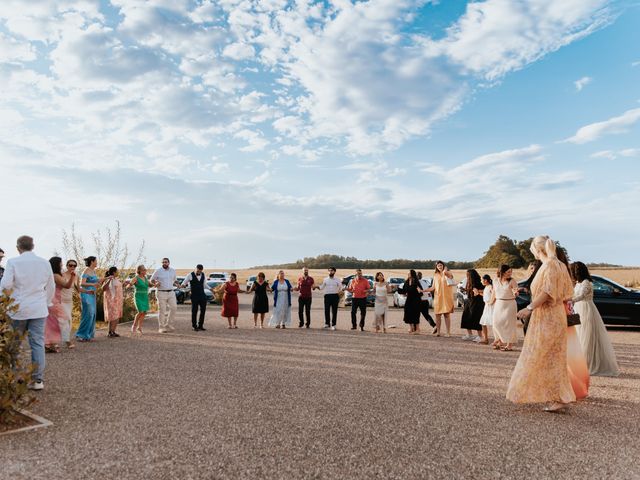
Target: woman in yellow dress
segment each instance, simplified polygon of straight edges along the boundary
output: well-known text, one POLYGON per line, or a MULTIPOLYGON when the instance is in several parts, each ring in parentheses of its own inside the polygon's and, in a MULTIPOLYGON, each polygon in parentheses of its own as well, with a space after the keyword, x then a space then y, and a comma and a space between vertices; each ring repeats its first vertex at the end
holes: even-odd
POLYGON ((557 259, 555 242, 546 236, 538 236, 531 242, 531 253, 543 262, 531 286, 532 301, 526 308, 518 312, 518 317, 525 319, 530 317, 529 324, 522 351, 512 374, 507 393, 506 398, 515 403, 550 403, 544 410, 550 412, 560 412, 565 410, 568 404, 575 401, 576 397, 570 381, 567 365, 567 320, 564 302, 572 297, 573 290, 571 279, 565 265, 557 259))
POLYGON ((442 261, 437 261, 433 281, 432 286, 424 291, 429 292, 433 292, 434 302, 434 309, 436 317, 436 327, 433 334, 441 337, 441 317, 444 316, 446 327, 446 337, 450 337, 450 315, 454 309, 452 287, 449 283, 453 280, 453 276, 448 270, 442 261))

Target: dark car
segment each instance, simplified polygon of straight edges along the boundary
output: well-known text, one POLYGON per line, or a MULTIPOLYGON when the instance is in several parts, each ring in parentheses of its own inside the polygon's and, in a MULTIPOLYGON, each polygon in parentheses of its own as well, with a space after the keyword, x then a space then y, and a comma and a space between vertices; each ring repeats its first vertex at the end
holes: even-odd
MULTIPOLYGON (((593 282, 594 302, 603 319, 604 323, 608 325, 640 325, 640 292, 626 288, 607 278, 595 275, 592 275, 593 282)), ((518 284, 521 289, 519 296, 516 299, 518 310, 526 307, 530 302, 530 293, 525 287, 526 281, 522 281, 518 284)))
MULTIPOLYGON (((362 275, 369 281, 370 289, 367 295, 366 300, 367 306, 374 306, 375 302, 375 294, 373 291, 373 286, 374 280, 372 275, 362 275)), ((345 290, 344 301, 344 306, 350 306, 352 303, 352 293, 345 290)), ((349 281, 346 282, 343 280, 343 284, 348 285, 349 282, 356 275, 352 275, 349 277, 349 281)))
POLYGON ((182 287, 181 285, 185 278, 186 277, 177 277, 174 291, 176 295, 176 300, 178 304, 184 304, 190 297, 190 287, 182 287))

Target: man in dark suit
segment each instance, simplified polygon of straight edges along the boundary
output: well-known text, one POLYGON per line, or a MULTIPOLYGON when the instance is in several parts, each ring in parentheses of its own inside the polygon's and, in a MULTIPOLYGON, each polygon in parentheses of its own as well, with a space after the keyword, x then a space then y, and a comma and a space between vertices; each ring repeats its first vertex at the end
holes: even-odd
POLYGON ((190 284, 191 293, 192 315, 192 327, 194 331, 203 331, 207 330, 203 326, 207 303, 207 297, 205 293, 205 288, 211 289, 207 286, 206 281, 207 280, 203 271, 204 269, 203 265, 198 264, 195 271, 187 275, 182 283, 183 288, 190 284), (198 310, 199 312, 199 319, 198 316, 198 310))

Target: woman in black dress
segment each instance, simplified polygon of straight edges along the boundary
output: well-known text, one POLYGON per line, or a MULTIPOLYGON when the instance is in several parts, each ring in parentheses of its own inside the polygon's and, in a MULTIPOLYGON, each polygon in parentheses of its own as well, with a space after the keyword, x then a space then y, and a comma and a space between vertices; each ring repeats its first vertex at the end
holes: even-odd
POLYGON ((475 269, 467 270, 466 287, 467 298, 464 305, 464 309, 462 315, 461 328, 467 330, 467 335, 463 336, 461 340, 470 341, 474 341, 478 343, 482 340, 482 326, 480 323, 484 309, 484 302, 483 295, 484 287, 480 276, 475 269), (473 331, 477 331, 477 335, 473 335, 473 331))
POLYGON ((398 291, 406 296, 406 299, 404 307, 404 322, 409 324, 409 333, 414 334, 418 334, 421 311, 421 299, 423 291, 415 270, 410 270, 409 274, 402 287, 398 291))
POLYGON ((258 317, 260 314, 260 328, 263 328, 263 326, 265 315, 269 310, 269 302, 267 293, 272 291, 265 279, 265 274, 261 272, 257 275, 257 279, 253 284, 249 292, 254 292, 254 296, 252 304, 252 311, 254 315, 254 328, 258 326, 258 317))

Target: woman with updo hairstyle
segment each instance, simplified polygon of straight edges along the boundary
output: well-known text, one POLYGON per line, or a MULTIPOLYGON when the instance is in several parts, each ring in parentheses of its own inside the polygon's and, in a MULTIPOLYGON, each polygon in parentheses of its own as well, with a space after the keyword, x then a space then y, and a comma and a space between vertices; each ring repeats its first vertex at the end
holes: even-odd
POLYGON ((565 411, 569 403, 575 402, 576 396, 571 385, 567 364, 567 317, 564 302, 572 298, 573 288, 567 268, 558 260, 554 241, 547 236, 537 236, 532 240, 531 251, 536 258, 543 262, 531 286, 532 302, 518 313, 519 318, 529 318, 529 326, 522 350, 511 377, 506 396, 507 399, 515 403, 546 403, 545 411, 555 413, 565 411))
POLYGON ((104 319, 109 325, 108 338, 116 338, 120 336, 116 331, 118 325, 123 315, 123 306, 124 300, 123 289, 123 285, 118 276, 118 271, 117 267, 113 266, 106 272, 103 287, 103 297, 104 319))
POLYGON ((513 350, 513 345, 517 343, 517 310, 516 297, 518 293, 518 285, 512 276, 512 269, 509 265, 503 264, 497 272, 496 279, 493 283, 493 288, 491 300, 493 305, 492 322, 494 335, 495 339, 492 345, 494 349, 508 352, 513 350))
POLYGON ((76 333, 76 337, 78 341, 83 342, 93 341, 95 334, 96 312, 96 291, 101 283, 96 273, 97 259, 95 256, 89 256, 84 259, 86 267, 81 277, 80 292, 82 308, 81 318, 79 327, 76 333))
POLYGON ((580 324, 575 327, 579 341, 591 375, 604 376, 619 376, 619 370, 613 346, 601 316, 593 300, 593 291, 592 278, 586 265, 582 262, 575 262, 570 265, 571 275, 575 283, 573 298, 575 312, 580 315, 580 324))

